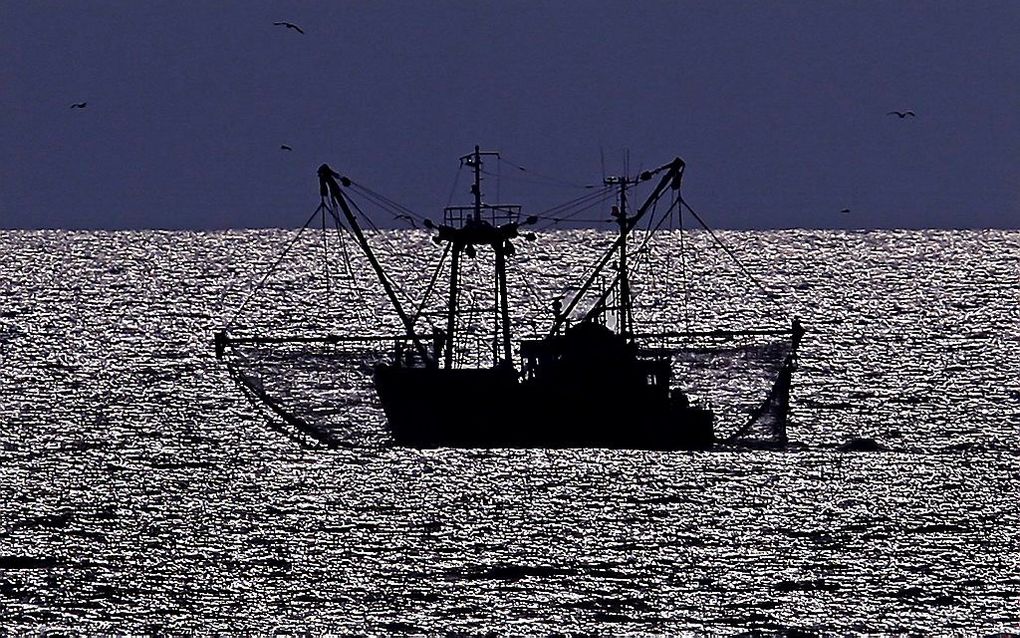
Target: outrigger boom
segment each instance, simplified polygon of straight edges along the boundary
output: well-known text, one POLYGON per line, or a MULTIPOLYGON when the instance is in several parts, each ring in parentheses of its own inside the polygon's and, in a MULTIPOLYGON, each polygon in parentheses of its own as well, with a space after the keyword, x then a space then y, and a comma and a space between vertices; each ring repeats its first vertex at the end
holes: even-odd
POLYGON ((320 193, 323 203, 333 216, 337 214, 327 203, 327 198, 340 207, 353 233, 371 265, 389 300, 404 325, 408 337, 412 342, 423 362, 430 367, 435 367, 435 361, 415 334, 414 323, 404 310, 387 276, 381 266, 365 236, 356 217, 351 210, 336 179, 340 178, 346 187, 350 185, 350 181, 334 171, 326 164, 322 164, 318 170, 320 193))

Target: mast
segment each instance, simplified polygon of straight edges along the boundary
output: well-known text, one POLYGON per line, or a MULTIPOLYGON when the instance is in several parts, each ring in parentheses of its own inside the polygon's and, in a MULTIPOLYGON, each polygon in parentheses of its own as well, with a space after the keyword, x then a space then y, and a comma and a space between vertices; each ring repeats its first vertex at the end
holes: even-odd
POLYGON ((474 222, 477 224, 481 222, 481 192, 480 188, 481 180, 481 154, 479 145, 475 145, 471 163, 473 166, 474 182, 472 187, 472 191, 474 198, 474 222))
MULTIPOLYGON (((494 311, 492 353, 494 368, 499 362, 499 350, 498 343, 501 324, 500 307, 501 291, 505 296, 505 288, 501 288, 501 284, 506 278, 500 276, 501 270, 505 268, 505 263, 502 258, 501 249, 494 244, 496 254, 495 273, 495 280, 493 289, 494 299, 494 311)), ((477 226, 481 226, 482 220, 481 168, 482 166, 480 146, 476 144, 473 153, 467 156, 469 165, 473 168, 473 183, 471 189, 473 197, 473 223, 477 226)))
MULTIPOLYGON (((505 282, 505 261, 501 246, 494 242, 493 247, 496 254, 495 277, 493 286, 494 304, 493 339, 492 346, 493 366, 498 365, 500 360, 499 336, 502 328, 506 342, 508 339, 508 323, 505 282)), ((482 212, 483 208, 481 186, 482 155, 499 157, 499 153, 494 151, 482 152, 479 145, 475 145, 473 152, 462 157, 461 161, 472 167, 473 181, 471 188, 473 199, 473 208, 471 220, 476 227, 482 226, 482 212)), ((451 312, 455 312, 457 306, 455 285, 457 274, 452 274, 451 281, 451 300, 450 304, 451 312)), ((504 357, 509 359, 509 347, 506 345, 504 357)))
POLYGON ((619 220, 621 237, 620 248, 620 298, 618 314, 619 318, 619 326, 618 330, 621 335, 627 336, 630 328, 630 301, 627 252, 627 239, 628 231, 626 227, 627 215, 627 200, 626 195, 627 179, 622 179, 620 189, 620 213, 619 220))
POLYGON ((497 291, 499 299, 499 313, 501 313, 503 348, 503 361, 511 362, 511 341, 509 321, 506 267, 506 247, 509 241, 505 241, 495 246, 496 263, 497 291))
MULTIPOLYGON (((488 156, 500 157, 497 151, 483 151, 476 144, 472 152, 460 158, 461 166, 470 166, 473 173, 471 191, 473 198, 472 206, 450 206, 444 210, 444 223, 438 226, 428 221, 425 227, 439 231, 434 241, 451 243, 452 254, 445 345, 444 368, 452 368, 454 346, 456 339, 456 316, 459 310, 460 276, 460 254, 464 253, 469 257, 475 257, 475 246, 491 246, 495 254, 495 271, 492 287, 494 298, 494 321, 492 333, 492 359, 494 367, 512 358, 506 267, 506 258, 515 251, 510 240, 518 236, 520 207, 484 203, 481 189, 483 157, 488 156)), ((524 224, 534 223, 537 218, 529 218, 524 224)), ((526 238, 534 239, 530 233, 526 238)))
POLYGON ((444 361, 444 366, 447 370, 452 368, 454 349, 454 338, 458 300, 459 257, 463 247, 458 241, 454 241, 452 248, 450 284, 448 304, 447 325, 444 361))
POLYGON ((629 282, 628 246, 627 239, 629 232, 627 212, 627 186, 640 183, 639 179, 630 179, 625 176, 614 176, 603 179, 604 185, 619 184, 619 206, 613 208, 612 215, 616 220, 619 228, 618 249, 618 271, 619 297, 617 305, 617 329, 620 334, 625 336, 629 335, 633 328, 629 282))

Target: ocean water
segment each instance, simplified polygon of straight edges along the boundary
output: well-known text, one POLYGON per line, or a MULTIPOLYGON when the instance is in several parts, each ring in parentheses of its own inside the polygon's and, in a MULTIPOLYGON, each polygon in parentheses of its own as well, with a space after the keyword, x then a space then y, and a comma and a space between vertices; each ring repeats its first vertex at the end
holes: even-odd
MULTIPOLYGON (((646 323, 678 322, 693 328, 788 325, 795 315, 808 327, 795 375, 788 449, 673 452, 582 450, 411 450, 391 446, 359 352, 331 358, 351 365, 331 375, 305 363, 324 353, 294 353, 295 377, 264 379, 293 408, 334 425, 340 445, 326 447, 279 426, 245 398, 213 353, 212 334, 230 320, 295 231, 264 230, 211 233, 0 231, 0 623, 5 632, 62 630, 66 633, 436 634, 731 635, 746 633, 987 635, 1020 628, 1020 268, 1020 231, 720 232, 771 297, 764 294, 702 233, 686 235, 682 262, 679 235, 667 234, 648 252, 636 314, 646 323), (854 437, 873 438, 881 451, 849 453, 839 447, 854 437)), ((237 333, 396 331, 396 321, 363 264, 343 267, 343 248, 312 233, 303 237, 231 324, 237 333)), ((518 332, 536 332, 548 323, 550 298, 583 273, 595 250, 612 239, 597 231, 562 231, 519 242, 511 276, 518 332)), ((407 299, 419 299, 440 252, 423 232, 393 231, 372 238, 407 299)), ((485 286, 480 284, 470 300, 484 307, 485 286)), ((484 273, 484 256, 465 267, 484 273)))

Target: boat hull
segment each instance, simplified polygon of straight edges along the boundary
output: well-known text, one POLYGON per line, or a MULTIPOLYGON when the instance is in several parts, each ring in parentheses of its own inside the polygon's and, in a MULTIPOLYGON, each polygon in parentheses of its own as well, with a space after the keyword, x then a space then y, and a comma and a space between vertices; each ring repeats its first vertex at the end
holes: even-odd
POLYGON ((625 397, 617 397, 607 388, 554 385, 519 379, 516 371, 510 368, 448 370, 380 365, 374 370, 375 385, 397 445, 420 448, 449 447, 486 448, 594 448, 680 450, 710 448, 714 442, 712 412, 649 391, 645 397, 632 391, 625 397))

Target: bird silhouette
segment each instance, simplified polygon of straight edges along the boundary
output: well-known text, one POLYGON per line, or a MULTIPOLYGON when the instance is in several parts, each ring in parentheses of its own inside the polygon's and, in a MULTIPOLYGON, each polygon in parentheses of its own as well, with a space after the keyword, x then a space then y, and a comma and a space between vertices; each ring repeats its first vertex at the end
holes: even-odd
POLYGON ((78 103, 74 103, 69 107, 72 109, 82 109, 86 108, 87 104, 87 102, 82 102, 78 103))
POLYGON ((396 214, 393 219, 403 219, 409 222, 413 229, 417 229, 417 225, 415 220, 410 215, 404 214, 396 214))
POLYGON ((902 119, 908 116, 912 117, 916 117, 916 114, 912 111, 908 111, 903 112, 897 111, 892 111, 887 113, 887 115, 897 115, 901 119, 902 119))
POLYGON ((851 212, 849 208, 845 208, 840 211, 840 212, 845 214, 851 212))
POLYGON ((282 21, 272 23, 276 26, 285 26, 286 28, 295 30, 301 34, 304 34, 304 31, 298 26, 294 24, 289 22, 282 21))
POLYGON ((280 149, 283 150, 290 151, 294 150, 290 146, 285 144, 281 144, 280 149))

